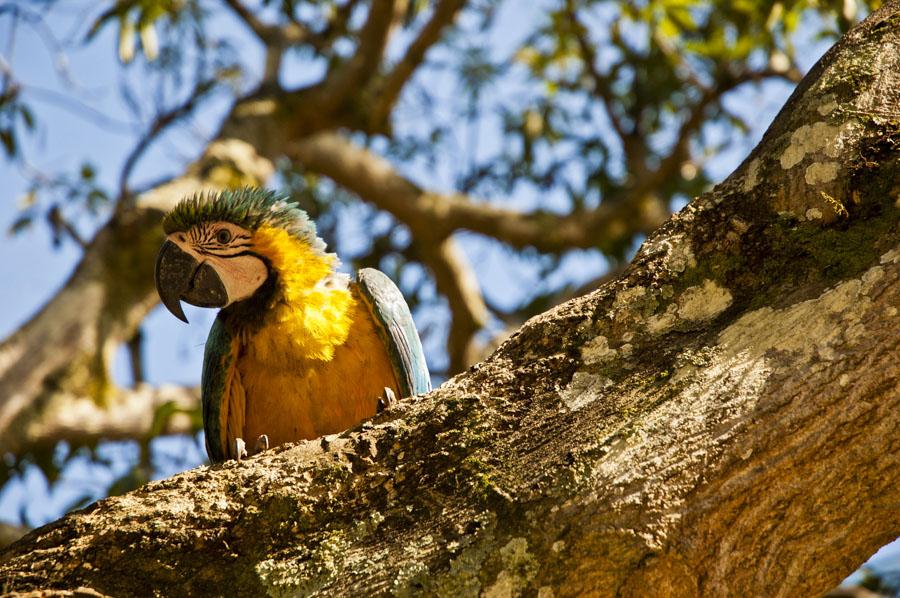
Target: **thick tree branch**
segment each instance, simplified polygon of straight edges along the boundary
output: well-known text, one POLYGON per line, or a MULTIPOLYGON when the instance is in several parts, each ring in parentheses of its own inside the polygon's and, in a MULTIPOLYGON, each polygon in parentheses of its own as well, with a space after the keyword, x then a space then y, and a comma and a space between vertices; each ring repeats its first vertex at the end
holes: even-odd
POLYGON ((454 231, 464 229, 488 235, 517 248, 532 246, 543 251, 557 252, 572 248, 599 247, 616 244, 638 232, 650 232, 664 220, 665 212, 652 196, 630 198, 626 201, 604 203, 595 211, 560 216, 546 212, 526 214, 487 203, 479 203, 462 194, 442 194, 425 191, 396 172, 389 162, 335 133, 322 132, 289 144, 289 155, 310 170, 329 177, 342 186, 394 215, 415 231, 427 231, 433 235, 446 237, 454 231))

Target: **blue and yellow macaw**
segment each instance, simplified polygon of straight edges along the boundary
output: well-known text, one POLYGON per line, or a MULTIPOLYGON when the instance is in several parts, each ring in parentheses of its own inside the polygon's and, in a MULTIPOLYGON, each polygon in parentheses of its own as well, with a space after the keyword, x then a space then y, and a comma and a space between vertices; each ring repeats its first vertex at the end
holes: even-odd
POLYGON ((180 300, 202 307, 221 307, 206 343, 201 388, 203 418, 208 455, 213 462, 245 456, 246 441, 254 441, 256 449, 342 431, 375 414, 385 402, 430 391, 430 380, 420 341, 407 304, 394 283, 379 270, 361 269, 356 282, 335 270, 340 261, 326 250, 305 212, 285 198, 265 190, 246 188, 237 190, 194 195, 181 201, 164 219, 163 226, 167 237, 156 262, 156 286, 163 303, 174 315, 187 323, 180 300))

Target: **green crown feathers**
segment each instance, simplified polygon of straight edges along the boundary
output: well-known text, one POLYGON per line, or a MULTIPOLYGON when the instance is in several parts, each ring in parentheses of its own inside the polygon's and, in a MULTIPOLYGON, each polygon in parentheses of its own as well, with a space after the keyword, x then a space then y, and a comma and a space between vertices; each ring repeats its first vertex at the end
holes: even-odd
POLYGON ((282 228, 297 238, 305 240, 314 248, 324 250, 324 242, 317 237, 315 225, 305 212, 287 196, 269 190, 251 187, 244 187, 220 192, 209 191, 196 193, 183 199, 164 217, 163 228, 166 234, 185 231, 202 222, 226 221, 250 230, 255 230, 264 225, 282 228))

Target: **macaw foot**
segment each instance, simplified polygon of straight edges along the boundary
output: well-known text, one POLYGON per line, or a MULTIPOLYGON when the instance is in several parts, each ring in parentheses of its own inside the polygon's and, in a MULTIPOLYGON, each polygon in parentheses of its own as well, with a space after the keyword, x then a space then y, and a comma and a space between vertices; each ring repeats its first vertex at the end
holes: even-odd
MULTIPOLYGON (((234 441, 234 449, 235 459, 239 462, 243 459, 248 457, 248 453, 246 443, 242 438, 236 438, 234 441)), ((256 440, 251 455, 255 455, 269 449, 269 440, 267 434, 261 434, 256 440)))
POLYGON ((258 454, 264 451, 269 449, 269 440, 267 434, 261 434, 257 439, 254 446, 254 454, 258 454))
POLYGON ((383 395, 379 399, 377 407, 377 412, 380 413, 385 410, 390 408, 399 402, 395 394, 389 387, 384 387, 383 395))
POLYGON ((239 463, 244 457, 245 459, 248 455, 246 448, 246 444, 244 440, 238 437, 234 441, 234 450, 235 458, 239 463))

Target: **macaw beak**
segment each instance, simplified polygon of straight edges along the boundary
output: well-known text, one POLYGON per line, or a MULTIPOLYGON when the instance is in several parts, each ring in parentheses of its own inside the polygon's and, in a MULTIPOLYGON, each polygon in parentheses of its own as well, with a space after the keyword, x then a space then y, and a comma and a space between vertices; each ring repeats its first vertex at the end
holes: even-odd
POLYGON ((170 312, 184 322, 188 322, 180 304, 181 300, 200 307, 221 307, 226 305, 228 301, 227 292, 218 274, 211 265, 199 262, 192 256, 181 249, 174 243, 167 240, 163 245, 156 261, 155 278, 158 293, 163 303, 170 312))

